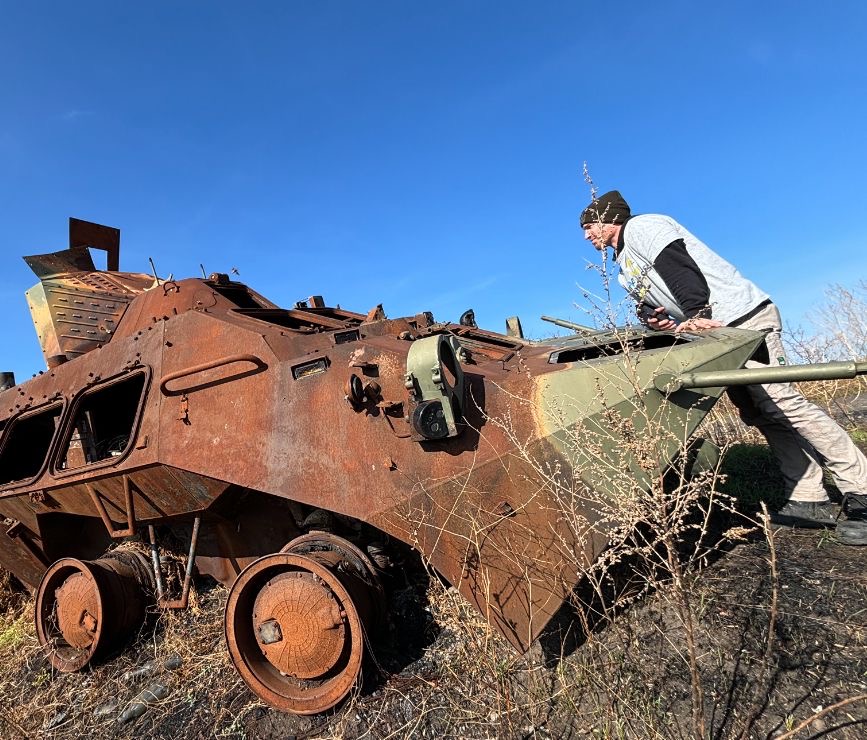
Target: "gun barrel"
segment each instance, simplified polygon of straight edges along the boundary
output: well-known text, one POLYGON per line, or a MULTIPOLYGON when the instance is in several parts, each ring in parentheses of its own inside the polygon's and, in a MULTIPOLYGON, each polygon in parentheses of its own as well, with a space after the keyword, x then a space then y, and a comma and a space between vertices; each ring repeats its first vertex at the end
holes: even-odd
POLYGON ((655 376, 654 383, 658 390, 669 393, 685 388, 700 388, 787 382, 850 379, 867 373, 867 362, 846 361, 814 364, 758 368, 749 368, 719 371, 701 371, 685 373, 677 375, 662 374, 655 376))
POLYGON ((543 315, 539 318, 544 321, 572 330, 580 334, 588 334, 595 333, 597 329, 566 320, 543 315))

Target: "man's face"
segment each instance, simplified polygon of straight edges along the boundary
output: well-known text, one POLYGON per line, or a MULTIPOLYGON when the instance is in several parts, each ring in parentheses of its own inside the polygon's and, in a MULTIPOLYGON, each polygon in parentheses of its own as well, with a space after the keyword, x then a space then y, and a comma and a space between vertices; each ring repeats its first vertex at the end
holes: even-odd
POLYGON ((591 222, 583 226, 585 239, 589 240, 597 250, 602 251, 608 246, 613 245, 613 237, 616 232, 615 225, 596 222, 591 222))

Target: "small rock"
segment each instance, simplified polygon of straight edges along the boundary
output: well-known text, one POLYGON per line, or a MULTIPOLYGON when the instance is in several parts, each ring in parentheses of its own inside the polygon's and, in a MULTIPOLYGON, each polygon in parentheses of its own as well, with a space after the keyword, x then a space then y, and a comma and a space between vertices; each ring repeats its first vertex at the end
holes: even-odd
POLYGON ((163 668, 166 670, 172 671, 176 670, 180 668, 182 664, 182 660, 179 654, 175 653, 166 658, 163 663, 163 668))
POLYGON ((141 702, 133 701, 117 718, 118 723, 123 724, 139 717, 146 711, 147 705, 141 702))
POLYGON ((153 683, 146 689, 139 693, 136 697, 119 716, 117 721, 122 724, 128 722, 141 716, 146 710, 148 706, 157 702, 167 697, 169 693, 168 689, 164 684, 158 683, 153 683))

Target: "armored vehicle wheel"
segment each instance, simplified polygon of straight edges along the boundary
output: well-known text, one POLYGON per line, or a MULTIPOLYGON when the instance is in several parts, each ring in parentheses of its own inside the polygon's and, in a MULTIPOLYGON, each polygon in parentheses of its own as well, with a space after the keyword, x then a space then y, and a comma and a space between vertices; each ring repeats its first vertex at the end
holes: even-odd
POLYGON ((38 640, 47 650, 47 656, 52 665, 61 672, 72 672, 81 669, 119 644, 144 621, 147 605, 152 602, 152 577, 146 560, 138 553, 130 551, 117 551, 95 561, 83 561, 71 558, 59 559, 46 571, 37 590, 35 616, 38 640))
POLYGON ((261 698, 275 708, 300 714, 315 714, 335 706, 350 692, 359 676, 363 659, 366 607, 371 601, 366 583, 355 575, 339 570, 340 558, 327 551, 306 554, 278 553, 259 558, 242 572, 230 590, 225 613, 225 631, 230 657, 248 686, 261 698))

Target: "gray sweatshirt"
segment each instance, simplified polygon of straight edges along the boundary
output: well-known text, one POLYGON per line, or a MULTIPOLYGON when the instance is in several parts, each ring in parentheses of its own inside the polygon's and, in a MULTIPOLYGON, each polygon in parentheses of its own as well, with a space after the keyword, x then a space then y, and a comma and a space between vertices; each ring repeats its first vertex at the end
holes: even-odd
POLYGON ((743 316, 769 298, 768 294, 740 274, 735 267, 718 255, 672 218, 657 214, 633 216, 624 225, 621 248, 616 259, 620 269, 618 280, 638 304, 647 304, 653 307, 662 306, 677 322, 686 319, 682 308, 654 267, 654 262, 662 250, 677 240, 683 240, 687 251, 703 274, 709 289, 709 302, 713 318, 724 324, 728 324, 743 316))

